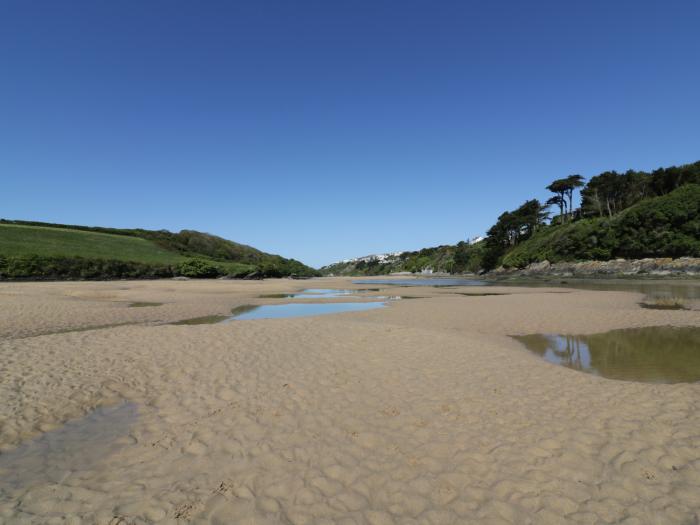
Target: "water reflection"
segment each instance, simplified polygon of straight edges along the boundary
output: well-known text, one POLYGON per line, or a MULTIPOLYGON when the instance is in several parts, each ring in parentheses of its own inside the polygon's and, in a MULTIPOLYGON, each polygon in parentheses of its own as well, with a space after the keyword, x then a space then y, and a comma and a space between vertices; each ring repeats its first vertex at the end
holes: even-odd
POLYGON ((641 293, 651 300, 660 299, 682 299, 691 300, 700 299, 700 284, 696 281, 656 281, 634 280, 621 280, 572 279, 570 280, 547 280, 527 282, 494 282, 493 285, 504 286, 547 287, 562 287, 598 291, 617 291, 641 293))
POLYGON ((303 299, 315 299, 338 298, 353 296, 359 293, 366 292, 375 292, 380 290, 379 288, 353 289, 306 289, 298 293, 282 293, 264 294, 260 295, 260 298, 280 298, 303 299))
POLYGON ((485 281, 474 279, 448 278, 410 278, 408 279, 402 279, 380 280, 376 279, 360 280, 353 281, 353 284, 374 285, 418 286, 431 286, 438 287, 461 286, 482 286, 491 284, 485 281))
POLYGON ((243 320, 284 318, 325 315, 331 314, 370 310, 385 307, 387 303, 381 302, 353 302, 351 303, 299 303, 256 306, 247 311, 236 314, 230 317, 230 320, 243 320))
POLYGON ((700 328, 692 327, 670 327, 666 326, 616 330, 600 334, 586 335, 551 335, 537 334, 515 337, 531 351, 553 363, 613 379, 657 383, 700 382, 700 328))

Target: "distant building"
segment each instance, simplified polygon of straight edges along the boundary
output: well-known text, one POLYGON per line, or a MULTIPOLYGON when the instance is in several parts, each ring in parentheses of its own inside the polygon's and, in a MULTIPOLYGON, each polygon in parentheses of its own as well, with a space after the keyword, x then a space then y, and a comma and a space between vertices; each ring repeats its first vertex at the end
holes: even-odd
POLYGON ((401 255, 402 252, 391 252, 393 253, 378 254, 374 254, 366 256, 350 259, 346 259, 341 262, 344 263, 352 263, 365 262, 367 263, 375 261, 382 263, 390 262, 397 257, 401 255))

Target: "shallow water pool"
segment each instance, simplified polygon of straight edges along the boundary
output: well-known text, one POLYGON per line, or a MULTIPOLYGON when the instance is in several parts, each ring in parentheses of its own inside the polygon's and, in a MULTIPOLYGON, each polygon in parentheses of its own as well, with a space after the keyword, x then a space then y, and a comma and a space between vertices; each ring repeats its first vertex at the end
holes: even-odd
POLYGON ((667 299, 696 300, 700 299, 700 283, 696 280, 671 280, 613 279, 575 279, 556 279, 536 281, 508 282, 493 282, 494 285, 500 286, 533 287, 561 287, 595 291, 610 291, 631 292, 644 294, 648 300, 661 299, 667 299))
POLYGON ((616 330, 598 334, 584 335, 536 334, 513 337, 521 342, 530 350, 550 362, 574 369, 612 379, 656 383, 692 383, 700 381, 700 327, 682 327, 658 326, 640 328, 616 330))
POLYGON ((432 286, 436 287, 459 286, 483 286, 491 284, 485 281, 473 279, 445 278, 411 278, 409 279, 376 280, 378 279, 359 280, 353 281, 353 284, 372 285, 384 285, 407 286, 432 286))
POLYGON ((381 308, 387 305, 383 302, 355 302, 351 303, 299 303, 268 305, 264 305, 253 307, 246 311, 232 315, 229 320, 273 319, 323 315, 370 310, 381 308))
POLYGON ((263 294, 259 297, 264 298, 280 298, 303 299, 318 299, 337 298, 355 296, 359 293, 366 292, 375 292, 380 290, 377 288, 370 289, 359 289, 355 290, 347 289, 305 289, 298 293, 285 293, 263 294))

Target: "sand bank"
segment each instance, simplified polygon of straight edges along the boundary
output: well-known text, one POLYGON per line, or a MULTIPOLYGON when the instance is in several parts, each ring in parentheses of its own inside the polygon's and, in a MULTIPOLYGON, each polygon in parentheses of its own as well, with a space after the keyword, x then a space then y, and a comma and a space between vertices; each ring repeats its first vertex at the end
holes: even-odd
POLYGON ((74 473, 67 464, 57 480, 54 467, 13 484, 0 482, 0 523, 370 523, 697 523, 700 513, 700 384, 659 385, 612 381, 555 366, 529 353, 507 335, 542 332, 587 333, 643 325, 700 325, 698 311, 655 311, 638 308, 639 294, 536 288, 488 288, 508 295, 466 297, 455 292, 484 292, 472 289, 391 289, 391 295, 404 293, 424 299, 396 301, 385 309, 313 318, 263 320, 179 327, 166 323, 203 315, 224 315, 237 305, 285 302, 258 296, 306 288, 367 288, 340 278, 313 281, 211 282, 24 283, 0 285, 0 447, 10 455, 18 445, 96 407, 129 401, 138 407, 138 415, 108 451, 74 473), (157 302, 163 306, 132 308, 131 302, 157 302))

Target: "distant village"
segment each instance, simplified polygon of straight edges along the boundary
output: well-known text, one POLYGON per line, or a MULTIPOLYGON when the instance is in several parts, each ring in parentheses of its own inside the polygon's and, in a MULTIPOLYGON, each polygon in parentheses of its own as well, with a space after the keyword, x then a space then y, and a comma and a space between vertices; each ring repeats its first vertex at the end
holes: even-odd
MULTIPOLYGON (((368 263, 376 261, 380 263, 388 263, 395 262, 396 259, 400 257, 403 252, 389 252, 391 253, 377 254, 373 254, 361 257, 341 260, 340 263, 356 263, 363 262, 368 263)), ((476 236, 468 239, 466 242, 470 245, 476 244, 486 238, 482 236, 476 236)), ((432 269, 426 269, 431 273, 432 273, 432 269)))

